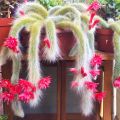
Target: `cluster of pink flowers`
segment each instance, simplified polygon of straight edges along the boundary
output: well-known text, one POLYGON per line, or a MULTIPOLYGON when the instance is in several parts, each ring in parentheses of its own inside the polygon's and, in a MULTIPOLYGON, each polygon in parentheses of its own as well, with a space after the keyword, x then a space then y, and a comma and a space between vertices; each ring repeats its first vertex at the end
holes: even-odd
MULTIPOLYGON (((102 63, 102 56, 97 54, 95 54, 91 60, 90 65, 91 63, 91 66, 93 69, 89 71, 89 73, 86 72, 84 67, 81 67, 79 70, 75 68, 70 68, 70 70, 69 71, 76 75, 81 74, 83 78, 87 76, 88 74, 92 76, 94 78, 98 76, 99 74, 100 76, 100 70, 98 68, 102 63)), ((98 92, 97 89, 98 83, 96 83, 89 81, 85 81, 83 85, 82 86, 84 85, 88 90, 93 91, 94 95, 93 98, 96 100, 101 101, 105 96, 104 92, 98 92)), ((81 83, 77 81, 72 81, 71 84, 71 88, 77 88, 82 85, 81 84, 81 83)))
POLYGON ((44 89, 48 88, 51 82, 51 77, 49 75, 48 77, 42 78, 38 83, 38 88, 40 89, 44 89))
POLYGON ((105 92, 101 92, 99 93, 95 93, 93 97, 93 99, 97 100, 97 101, 101 102, 106 95, 106 93, 105 92))
POLYGON ((11 36, 7 38, 3 45, 4 46, 12 50, 13 52, 18 53, 19 52, 18 48, 18 44, 17 39, 11 36))
POLYGON ((99 8, 100 9, 101 6, 99 2, 98 1, 94 1, 94 2, 90 4, 87 10, 88 12, 89 10, 91 14, 89 22, 89 29, 91 29, 95 27, 100 21, 98 19, 94 20, 95 14, 96 16, 96 12, 99 8))
MULTIPOLYGON (((94 100, 101 102, 104 98, 106 94, 105 92, 98 92, 97 88, 99 84, 100 83, 89 82, 91 81, 86 81, 84 84, 87 89, 94 92, 93 96, 92 96, 94 100)), ((73 88, 74 89, 79 87, 80 85, 81 84, 77 81, 72 81, 71 84, 71 88, 73 88)))
POLYGON ((100 21, 96 19, 95 21, 94 18, 96 14, 94 11, 93 13, 91 13, 89 24, 89 29, 91 29, 95 27, 100 21))
POLYGON ((90 74, 94 77, 98 76, 99 74, 100 76, 100 70, 90 70, 90 74))
POLYGON ((92 2, 89 6, 87 10, 89 11, 92 10, 96 11, 100 9, 101 7, 100 3, 98 2, 100 1, 96 1, 92 2))
POLYGON ((96 65, 100 66, 102 63, 102 59, 103 59, 101 55, 95 54, 92 59, 90 63, 92 67, 95 67, 96 65))
MULTIPOLYGON (((34 99, 34 92, 36 92, 36 85, 35 87, 34 85, 26 80, 22 79, 21 78, 17 84, 13 84, 8 80, 1 80, 0 83, 0 88, 2 88, 5 90, 0 94, 0 98, 2 98, 4 102, 7 102, 7 104, 10 103, 15 99, 17 99, 26 103, 29 103, 31 99, 34 99)), ((39 87, 39 89, 44 89, 48 88, 51 82, 51 78, 49 77, 44 78, 40 79, 39 83, 38 81, 38 85, 37 87, 39 87)))

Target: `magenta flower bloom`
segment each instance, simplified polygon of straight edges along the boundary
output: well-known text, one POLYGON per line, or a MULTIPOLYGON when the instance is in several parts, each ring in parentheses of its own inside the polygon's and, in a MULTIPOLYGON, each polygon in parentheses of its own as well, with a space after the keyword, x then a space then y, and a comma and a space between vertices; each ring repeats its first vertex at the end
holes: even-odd
POLYGON ((74 74, 77 74, 78 72, 79 71, 75 68, 71 68, 68 70, 74 74))
POLYGON ((14 94, 12 94, 6 91, 6 92, 0 94, 0 98, 2 98, 4 102, 7 102, 7 104, 11 103, 14 99, 14 94))
POLYGON ((95 93, 94 96, 95 100, 99 101, 100 102, 103 100, 106 94, 105 92, 101 92, 99 93, 95 93))
POLYGON ((93 67, 97 65, 101 65, 102 63, 102 56, 97 54, 95 54, 91 61, 91 66, 93 66, 93 67))
POLYGON ((87 10, 88 11, 92 10, 96 11, 101 8, 101 6, 99 2, 98 1, 94 1, 94 2, 90 4, 87 10))
POLYGON ((51 47, 50 40, 47 38, 46 37, 43 41, 45 46, 47 46, 49 49, 51 47))
POLYGON ((18 47, 18 44, 17 39, 11 36, 7 38, 3 45, 4 46, 12 50, 13 52, 18 53, 19 51, 17 47, 18 47))
POLYGON ((21 90, 27 92, 25 91, 29 92, 27 91, 31 92, 35 92, 36 91, 36 87, 31 83, 26 80, 22 79, 20 79, 18 84, 21 88, 21 90))
POLYGON ((85 85, 88 90, 96 91, 96 89, 98 85, 98 83, 91 82, 87 81, 86 83, 85 81, 85 85))
POLYGON ((120 77, 116 78, 118 79, 115 79, 114 83, 113 81, 113 86, 117 88, 120 88, 120 77))
POLYGON ((83 77, 86 77, 87 76, 87 72, 86 74, 84 67, 83 68, 82 66, 80 71, 83 77))
POLYGON ((39 79, 38 85, 39 90, 40 89, 44 89, 48 88, 51 82, 51 77, 49 76, 44 78, 43 77, 40 81, 39 79))
POLYGON ((100 76, 100 70, 90 70, 90 74, 94 77, 98 76, 99 74, 100 76))
POLYGON ((74 88, 72 89, 79 87, 79 83, 76 81, 72 81, 71 84, 71 88, 74 88))
POLYGON ((96 14, 94 11, 93 14, 92 12, 90 17, 89 24, 89 29, 91 29, 95 27, 95 26, 101 21, 96 19, 95 21, 94 18, 96 14))
POLYGON ((33 92, 23 92, 25 93, 21 93, 19 96, 19 100, 26 102, 24 103, 29 103, 31 99, 34 99, 34 95, 33 92))

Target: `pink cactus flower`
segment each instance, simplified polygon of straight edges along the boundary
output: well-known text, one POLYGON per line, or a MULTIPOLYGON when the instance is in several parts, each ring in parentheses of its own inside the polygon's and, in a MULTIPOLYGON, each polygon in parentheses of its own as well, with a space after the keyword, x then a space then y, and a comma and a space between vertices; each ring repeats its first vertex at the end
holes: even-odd
POLYGON ((17 39, 11 36, 7 38, 3 45, 4 46, 12 50, 13 52, 18 53, 19 51, 17 47, 18 47, 18 44, 17 39))
POLYGON ((86 77, 87 76, 87 72, 86 74, 84 67, 83 68, 82 66, 80 71, 83 77, 86 77))
POLYGON ((87 10, 88 11, 92 10, 96 11, 101 8, 101 6, 99 2, 100 1, 94 1, 94 2, 90 4, 87 10))
POLYGON ((23 92, 25 93, 21 93, 19 96, 19 100, 26 102, 24 103, 29 103, 32 98, 33 100, 34 96, 33 92, 23 92))
POLYGON ((43 77, 40 81, 39 79, 38 85, 39 89, 44 89, 48 88, 51 82, 51 77, 49 76, 44 78, 43 77))
POLYGON ((91 13, 89 24, 89 29, 91 29, 95 27, 100 21, 98 20, 94 20, 94 18, 96 14, 94 11, 93 13, 91 13))
POLYGON ((74 88, 72 89, 79 87, 79 83, 76 81, 72 81, 71 84, 71 88, 74 88))
POLYGON ((87 81, 86 83, 85 81, 85 85, 88 90, 91 90, 95 92, 96 91, 98 91, 96 89, 98 85, 98 83, 94 83, 94 82, 87 81))
POLYGON ((100 76, 100 70, 90 70, 90 74, 94 77, 98 76, 99 74, 100 76))
POLYGON ((97 54, 95 54, 91 61, 91 66, 93 66, 93 67, 97 65, 101 65, 102 63, 102 56, 97 54))
POLYGON ((74 74, 77 74, 78 72, 79 71, 75 68, 71 68, 68 70, 74 74))
POLYGON ((95 93, 94 95, 94 99, 100 102, 103 100, 106 94, 105 92, 101 92, 99 93, 95 93))
POLYGON ((46 37, 43 41, 45 46, 47 46, 49 49, 51 47, 50 40, 47 38, 46 37))
POLYGON ((113 81, 113 86, 117 88, 120 88, 120 77, 116 78, 114 82, 113 81))
POLYGON ((7 102, 7 104, 11 103, 14 99, 14 94, 8 93, 10 92, 5 92, 0 94, 0 98, 2 98, 4 102, 7 102))

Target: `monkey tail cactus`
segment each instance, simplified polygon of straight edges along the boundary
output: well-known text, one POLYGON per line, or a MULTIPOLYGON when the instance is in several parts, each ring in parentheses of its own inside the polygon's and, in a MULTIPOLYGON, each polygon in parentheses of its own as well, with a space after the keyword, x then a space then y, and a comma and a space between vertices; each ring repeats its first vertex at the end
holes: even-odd
MULTIPOLYGON (((95 72, 99 68, 95 66, 92 66, 91 62, 95 56, 94 41, 94 33, 96 26, 93 27, 89 26, 90 21, 91 17, 87 10, 87 6, 84 4, 75 4, 71 5, 71 4, 64 6, 58 6, 53 8, 48 11, 42 6, 35 2, 26 2, 19 7, 16 13, 17 17, 12 27, 9 35, 9 39, 5 43, 0 55, 0 65, 4 64, 9 57, 13 60, 13 71, 11 79, 11 83, 17 83, 19 79, 19 75, 21 67, 22 51, 22 46, 19 40, 19 35, 20 31, 24 28, 30 32, 29 46, 28 51, 28 81, 36 86, 36 90, 34 93, 34 99, 30 100, 30 106, 36 106, 39 102, 42 95, 42 91, 38 85, 38 81, 41 81, 42 75, 41 73, 40 62, 41 59, 39 55, 41 41, 43 45, 42 51, 44 60, 49 60, 47 61, 53 62, 60 58, 60 50, 56 31, 56 28, 68 29, 72 31, 76 39, 76 43, 70 52, 70 55, 75 56, 76 63, 75 68, 71 68, 70 70, 74 75, 74 79, 71 85, 71 87, 75 89, 81 96, 81 110, 83 114, 87 116, 91 114, 93 109, 93 99, 97 85, 96 83, 92 82, 93 78, 95 80, 92 75, 90 71, 95 72), (42 28, 44 28, 46 35, 42 42, 41 38, 42 28)), ((118 67, 120 63, 119 62, 120 56, 118 51, 120 50, 119 45, 119 40, 120 30, 118 26, 119 22, 113 23, 109 23, 105 21, 100 17, 96 15, 93 19, 92 17, 93 22, 97 20, 101 25, 107 28, 112 28, 115 32, 114 38, 115 54, 115 60, 116 62, 114 72, 115 77, 119 76, 120 71, 118 67)), ((25 116, 20 101, 15 100, 12 104, 12 108, 15 114, 16 115, 21 117, 25 116)), ((100 60, 102 59, 97 56, 100 60)))
POLYGON ((114 80, 120 77, 120 29, 119 24, 120 26, 120 21, 115 21, 117 22, 111 21, 109 21, 110 27, 114 32, 113 42, 114 46, 114 53, 115 61, 113 73, 113 80, 114 80))
POLYGON ((57 60, 58 57, 60 57, 60 52, 58 44, 57 36, 56 33, 57 35, 56 30, 55 23, 52 21, 54 20, 48 19, 45 21, 46 36, 46 38, 44 40, 45 43, 46 41, 46 45, 44 46, 43 55, 46 60, 53 61, 53 62, 57 60))
MULTIPOLYGON (((76 68, 73 68, 76 70, 77 74, 75 74, 74 78, 74 82, 77 82, 79 85, 75 88, 78 93, 81 94, 81 109, 83 114, 87 116, 91 114, 93 107, 93 100, 92 95, 93 97, 93 92, 87 89, 86 88, 84 84, 88 81, 92 81, 91 76, 88 74, 86 73, 89 73, 90 68, 89 63, 91 59, 91 56, 87 55, 87 52, 90 51, 86 49, 88 49, 87 46, 88 41, 87 36, 85 38, 85 35, 83 31, 77 25, 72 23, 72 22, 63 21, 59 23, 58 22, 57 27, 64 29, 68 29, 72 31, 77 41, 77 47, 76 45, 77 52, 75 52, 76 60, 76 68)), ((72 72, 72 69, 71 70, 72 72)))

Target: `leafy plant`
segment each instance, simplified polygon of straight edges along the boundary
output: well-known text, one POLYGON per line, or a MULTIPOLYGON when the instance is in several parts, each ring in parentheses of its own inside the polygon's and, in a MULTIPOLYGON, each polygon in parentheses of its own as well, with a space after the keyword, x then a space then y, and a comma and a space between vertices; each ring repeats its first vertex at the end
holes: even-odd
POLYGON ((35 0, 37 1, 47 9, 49 9, 54 6, 61 5, 62 5, 63 1, 62 3, 62 0, 35 0))
POLYGON ((104 18, 106 20, 110 19, 108 18, 113 18, 115 20, 119 19, 120 13, 120 1, 110 0, 101 0, 99 1, 101 4, 101 8, 98 12, 98 14, 104 18))
POLYGON ((0 120, 7 120, 9 118, 5 115, 0 115, 0 120))

